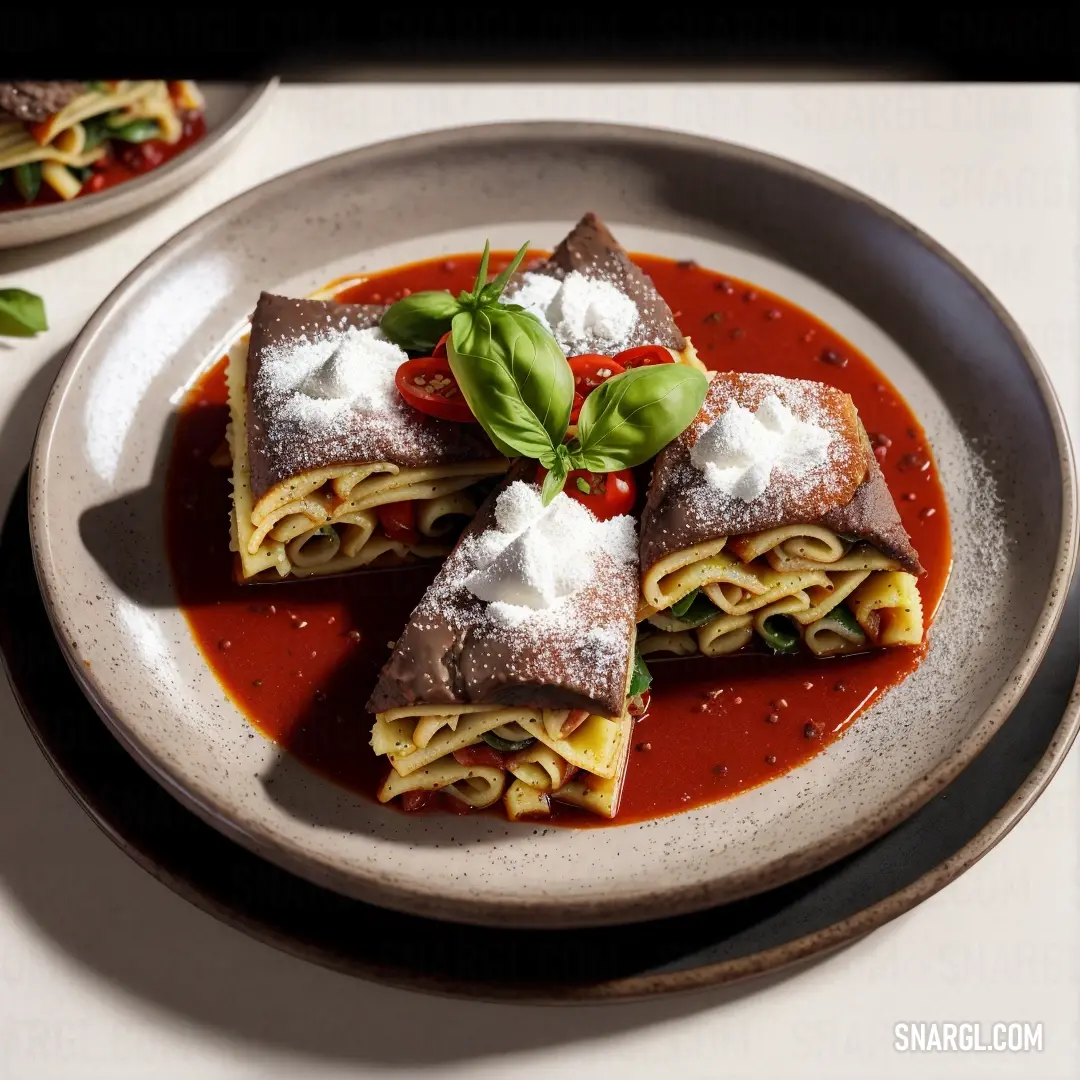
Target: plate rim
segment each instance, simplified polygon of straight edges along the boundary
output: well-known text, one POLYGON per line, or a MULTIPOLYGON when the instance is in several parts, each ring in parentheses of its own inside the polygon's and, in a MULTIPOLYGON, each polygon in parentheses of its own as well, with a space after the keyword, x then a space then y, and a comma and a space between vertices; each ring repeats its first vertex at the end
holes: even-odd
POLYGON ((224 150, 243 135, 258 118, 280 83, 278 75, 260 81, 248 83, 249 91, 222 124, 209 132, 190 148, 161 166, 133 179, 114 186, 82 202, 76 200, 41 206, 5 211, 0 219, 0 226, 10 226, 11 231, 43 223, 47 224, 63 219, 77 223, 61 232, 54 232, 39 240, 16 241, 11 247, 31 246, 116 220, 153 203, 150 193, 172 179, 197 170, 207 157, 224 150), (126 197, 144 195, 148 198, 127 210, 117 210, 117 203, 126 197), (94 218, 84 223, 78 222, 80 216, 94 218))
MULTIPOLYGON (((1047 413, 1061 471, 1062 518, 1050 580, 1037 625, 1018 661, 974 726, 946 759, 883 806, 868 812, 827 843, 784 855, 732 878, 669 889, 663 899, 663 914, 684 914, 751 895, 796 879, 838 860, 887 832, 919 809, 964 769, 1005 721, 1036 673, 1059 621, 1077 558, 1077 480, 1071 443, 1058 397, 1034 348, 1000 301, 976 275, 928 234, 873 198, 823 173, 778 156, 734 143, 670 129, 579 121, 529 121, 449 127, 383 141, 326 157, 265 181, 201 215, 152 252, 115 287, 76 338, 50 390, 36 433, 29 475, 30 529, 35 571, 53 630, 84 694, 114 735, 154 778, 211 825, 258 854, 315 883, 378 904, 431 917, 431 898, 356 870, 345 873, 268 830, 237 819, 232 809, 189 789, 174 764, 159 760, 118 715, 114 717, 97 689, 94 670, 87 671, 72 653, 57 624, 61 595, 50 575, 52 554, 39 498, 48 482, 47 462, 58 412, 78 366, 112 313, 124 303, 126 295, 180 250, 223 221, 296 182, 298 174, 314 175, 414 150, 510 139, 602 139, 610 142, 685 150, 757 164, 853 201, 902 230, 961 277, 990 308, 1021 354, 1047 413)), ((470 898, 467 908, 453 907, 458 920, 480 924, 513 918, 522 924, 569 927, 633 922, 634 900, 598 905, 593 898, 545 900, 470 898)))

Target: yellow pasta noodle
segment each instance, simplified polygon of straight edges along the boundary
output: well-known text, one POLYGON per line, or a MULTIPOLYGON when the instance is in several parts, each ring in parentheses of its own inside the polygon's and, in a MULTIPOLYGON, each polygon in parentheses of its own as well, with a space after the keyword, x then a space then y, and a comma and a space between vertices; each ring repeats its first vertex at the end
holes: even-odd
POLYGON ((728 655, 739 650, 749 643, 753 636, 754 617, 750 614, 734 615, 725 614, 698 628, 696 632, 697 646, 702 654, 708 656, 728 655))
POLYGON ((519 721, 529 734, 551 749, 573 766, 602 777, 613 776, 616 768, 615 755, 619 721, 592 714, 572 733, 564 739, 554 739, 547 732, 540 716, 535 714, 528 719, 519 721))
POLYGON ((821 619, 841 603, 870 575, 871 571, 865 570, 828 572, 830 587, 826 588, 817 585, 809 586, 806 590, 811 606, 806 609, 794 612, 791 615, 801 624, 806 625, 821 619))
POLYGON ((845 553, 845 544, 830 530, 816 525, 789 525, 754 534, 729 538, 728 546, 744 562, 750 562, 774 549, 780 549, 790 557, 820 563, 833 563, 845 553))
POLYGON ((506 773, 500 769, 478 766, 462 766, 452 756, 433 762, 403 777, 392 769, 376 795, 380 802, 387 802, 399 795, 414 791, 443 791, 473 808, 480 809, 493 805, 502 796, 506 783, 506 773))
MULTIPOLYGON (((402 775, 406 775, 430 764, 440 758, 477 743, 482 735, 505 723, 513 721, 521 722, 525 727, 526 717, 540 720, 535 710, 520 710, 504 707, 460 717, 455 728, 444 727, 431 737, 425 746, 419 748, 412 740, 412 730, 410 729, 408 745, 413 749, 387 751, 387 756, 394 770, 402 775)), ((380 733, 376 730, 384 721, 377 718, 373 730, 372 746, 379 752, 375 742, 380 733)))
POLYGON ((845 622, 837 618, 834 613, 829 613, 803 628, 803 640, 814 655, 822 657, 860 651, 866 647, 867 641, 865 634, 859 629, 855 631, 845 622))
POLYGON ((580 774, 551 796, 559 801, 574 805, 609 819, 617 815, 626 776, 626 768, 631 747, 634 722, 631 717, 627 716, 618 721, 611 772, 606 776, 580 774))
POLYGON ((684 630, 677 632, 661 632, 639 637, 637 647, 639 653, 642 657, 659 653, 668 653, 678 656, 683 656, 695 653, 698 647, 692 632, 684 630))
MULTIPOLYGON (((846 553, 836 560, 823 567, 829 571, 872 570, 895 570, 901 567, 900 562, 883 554, 869 543, 860 543, 851 547, 846 553)), ((818 568, 823 565, 812 560, 791 555, 780 549, 772 549, 766 556, 771 566, 780 572, 792 572, 818 568)))
POLYGON ((546 791, 555 790, 562 787, 573 768, 569 763, 548 746, 542 743, 536 742, 531 746, 514 754, 508 761, 508 769, 519 781, 539 790, 546 791))
POLYGON ((915 577, 907 572, 880 572, 872 575, 852 593, 848 603, 856 619, 873 643, 881 646, 920 644, 924 631, 922 604, 915 577))
POLYGON ((509 820, 516 821, 549 816, 551 812, 549 793, 523 782, 516 778, 504 794, 504 806, 509 820))
POLYGON ((233 549, 240 557, 242 579, 264 578, 269 570, 298 577, 343 573, 380 562, 444 557, 450 546, 437 540, 451 529, 454 516, 472 516, 477 506, 465 491, 483 478, 502 474, 508 466, 506 459, 496 458, 421 468, 404 468, 390 462, 351 463, 310 470, 275 485, 256 502, 252 498, 247 450, 247 339, 246 335, 229 350, 227 381, 231 421, 227 436, 233 464, 233 549), (408 543, 379 534, 375 507, 405 501, 416 501, 420 543, 408 543))

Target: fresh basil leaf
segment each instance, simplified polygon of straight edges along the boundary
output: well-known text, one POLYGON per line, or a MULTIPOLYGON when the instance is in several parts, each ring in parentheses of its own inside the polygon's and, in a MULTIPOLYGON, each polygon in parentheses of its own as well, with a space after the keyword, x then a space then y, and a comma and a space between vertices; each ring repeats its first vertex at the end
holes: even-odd
POLYGON ((78 180, 80 184, 85 184, 94 171, 88 166, 81 167, 68 165, 67 167, 69 172, 78 180))
POLYGON ((589 484, 584 478, 580 476, 576 478, 575 483, 577 490, 586 495, 592 495, 592 489, 589 484))
POLYGON ((380 328, 393 343, 404 349, 429 353, 437 344, 442 335, 450 330, 453 318, 463 309, 458 299, 443 291, 423 291, 411 295, 391 305, 380 321, 380 328))
POLYGON ((447 343, 449 364, 470 409, 498 448, 545 462, 560 447, 567 428, 574 390, 574 377, 555 339, 533 316, 496 307, 458 313, 453 320, 451 336, 447 343))
POLYGON ((506 268, 490 283, 481 288, 479 297, 481 304, 496 304, 501 296, 508 282, 522 261, 529 247, 529 242, 525 242, 506 268))
POLYGON ((485 285, 490 254, 490 241, 486 241, 472 290, 463 291, 458 297, 463 307, 468 308, 474 307, 478 304, 481 293, 485 285))
POLYGON ((682 617, 690 608, 696 598, 700 595, 701 589, 694 589, 689 593, 670 607, 671 614, 676 617, 682 617))
POLYGON ((830 611, 828 615, 843 627, 845 631, 865 641, 865 632, 846 605, 842 603, 830 611))
POLYGON ((783 615, 773 615, 765 619, 761 626, 760 633, 764 641, 775 653, 792 653, 797 652, 801 638, 799 633, 791 619, 783 615))
POLYGON ((709 386, 703 372, 680 364, 662 364, 630 369, 603 382, 587 396, 579 414, 576 444, 573 448, 573 468, 602 472, 631 468, 651 458, 681 433, 697 415, 709 386))
MULTIPOLYGON (((695 591, 690 604, 680 613, 675 616, 679 621, 681 629, 693 629, 710 621, 722 613, 704 593, 695 591)), ((670 610, 675 615, 674 605, 670 610)))
POLYGON ((628 697, 635 697, 645 692, 651 686, 652 675, 640 653, 635 650, 628 692, 628 697))
POLYGON ((35 161, 16 165, 13 170, 15 187, 26 202, 32 202, 37 196, 40 190, 42 179, 40 162, 35 161))
POLYGON ((547 471, 542 487, 542 505, 546 506, 550 504, 554 497, 562 491, 565 485, 568 469, 566 461, 562 458, 557 458, 553 463, 553 467, 547 471))
POLYGON ((44 305, 42 298, 22 289, 0 289, 0 335, 28 337, 48 329, 44 305))
POLYGON ((104 116, 96 116, 83 121, 85 137, 83 150, 87 151, 95 148, 112 134, 104 116))

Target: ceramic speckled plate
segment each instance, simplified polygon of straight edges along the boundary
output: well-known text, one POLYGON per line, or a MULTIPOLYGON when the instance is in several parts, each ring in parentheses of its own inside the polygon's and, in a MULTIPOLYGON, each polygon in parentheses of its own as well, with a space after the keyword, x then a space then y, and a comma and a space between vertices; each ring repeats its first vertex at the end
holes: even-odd
POLYGON ((783 969, 851 942, 933 894, 985 854, 1026 812, 1061 764, 1080 725, 1080 686, 1073 686, 1080 650, 1080 584, 1075 583, 1045 660, 1014 711, 976 759, 941 793, 885 837, 811 875, 753 897, 690 915, 622 926, 556 931, 532 931, 453 924, 392 912, 321 889, 236 845, 184 808, 135 764, 86 702, 55 641, 32 572, 24 480, 0 535, 0 653, 21 706, 42 750, 74 797, 116 843, 157 879, 209 913, 268 944, 347 973, 417 990, 485 998, 539 1001, 613 1001, 730 983, 783 969))
POLYGON ((199 83, 205 102, 206 135, 172 161, 137 178, 115 186, 97 195, 82 197, 69 202, 0 213, 0 249, 36 243, 75 233, 123 217, 163 199, 189 184, 211 168, 229 153, 266 107, 277 85, 277 78, 261 83, 199 83))
POLYGON ((352 896, 423 915, 525 926, 590 925, 691 911, 777 886, 851 853, 914 812, 960 772, 1002 724, 1037 668, 1061 612, 1075 549, 1075 482, 1063 422, 1044 373, 1017 329, 985 289, 933 242, 885 209, 829 180, 765 155, 691 136, 597 125, 541 124, 464 129, 387 143, 316 164, 251 191, 190 226, 139 267, 100 309, 74 346, 47 403, 32 463, 30 499, 34 553, 45 602, 71 665, 100 714, 138 761, 212 825, 291 871, 352 896), (760 284, 813 311, 874 359, 911 403, 930 435, 950 504, 956 563, 923 667, 861 718, 844 738, 802 768, 736 799, 650 823, 587 831, 523 828, 487 818, 396 815, 338 789, 257 738, 205 666, 172 599, 162 539, 162 488, 174 402, 250 309, 260 287, 300 296, 338 275, 476 247, 485 236, 496 246, 554 242, 587 207, 601 213, 628 248, 687 258, 760 284))

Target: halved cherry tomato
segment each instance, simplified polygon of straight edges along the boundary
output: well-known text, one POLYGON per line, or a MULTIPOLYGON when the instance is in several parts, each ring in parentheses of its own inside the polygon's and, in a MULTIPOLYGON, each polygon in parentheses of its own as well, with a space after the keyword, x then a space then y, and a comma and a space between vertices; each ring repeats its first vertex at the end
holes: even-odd
POLYGON ((402 798, 402 809, 407 812, 415 812, 424 809, 434 801, 438 792, 427 790, 414 790, 403 793, 402 798))
POLYGON ((398 390, 407 403, 425 414, 441 419, 462 422, 477 422, 462 394, 446 358, 434 356, 409 360, 401 364, 397 370, 395 380, 398 390))
MULTIPOLYGON (((608 473, 594 473, 588 470, 577 470, 569 472, 563 491, 569 497, 585 505, 599 521, 603 521, 630 512, 636 502, 636 486, 632 470, 624 470, 608 473)), ((541 466, 537 467, 536 483, 542 485, 548 471, 541 466)))
POLYGON ((466 767, 484 767, 505 769, 505 754, 487 745, 473 745, 452 752, 457 763, 466 767))
POLYGON ((570 419, 570 423, 576 423, 585 398, 594 389, 609 378, 624 371, 624 367, 609 357, 598 354, 584 354, 567 359, 575 378, 575 391, 570 419))
POLYGON ((415 544, 419 542, 419 533, 416 527, 415 504, 412 500, 394 503, 384 504, 376 507, 376 512, 383 530, 389 538, 407 544, 415 544))
POLYGON ((661 346, 653 345, 645 345, 626 350, 616 355, 615 361, 627 369, 637 367, 676 362, 669 350, 661 346))
POLYGON ((432 354, 435 357, 447 357, 447 352, 446 343, 451 334, 450 330, 442 335, 435 347, 432 354))

